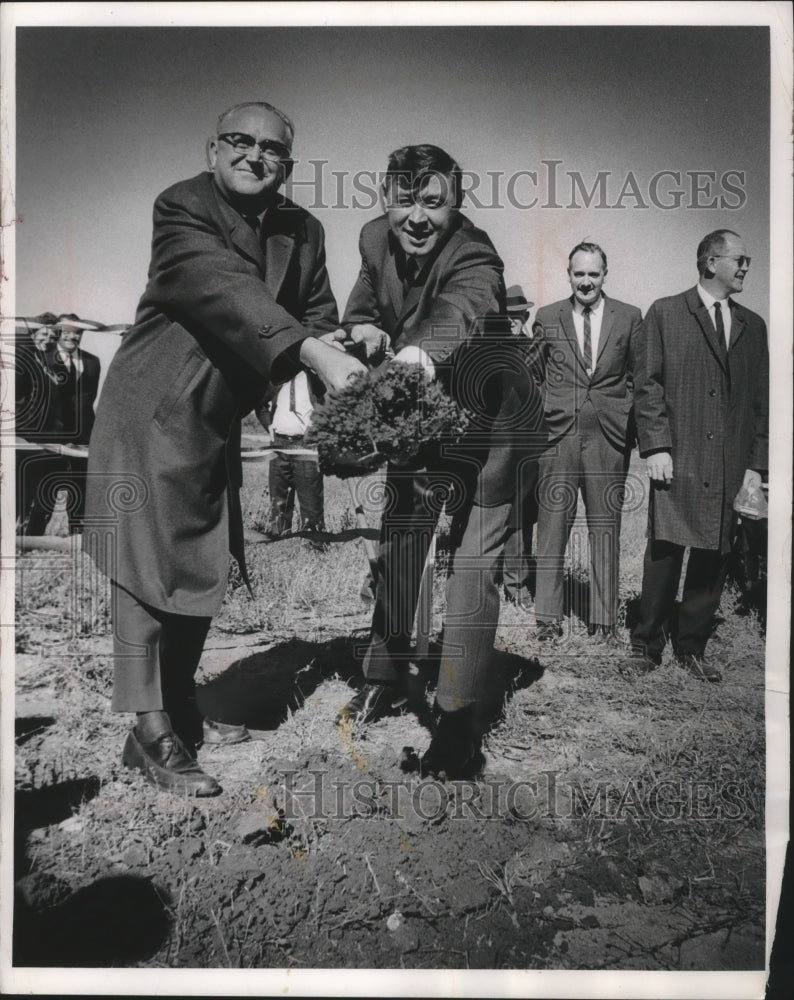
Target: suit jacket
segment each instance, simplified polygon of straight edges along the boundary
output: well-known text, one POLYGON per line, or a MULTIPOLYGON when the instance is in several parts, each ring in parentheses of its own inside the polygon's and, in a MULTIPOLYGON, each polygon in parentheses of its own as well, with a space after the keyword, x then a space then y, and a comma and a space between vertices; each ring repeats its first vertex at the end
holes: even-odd
POLYGON ((732 301, 730 347, 726 350, 696 289, 652 303, 641 327, 639 354, 640 362, 635 378, 635 403, 640 452, 644 456, 663 449, 672 453, 674 478, 669 488, 653 485, 649 510, 649 533, 652 538, 705 549, 729 551, 733 501, 747 468, 762 470, 768 468, 768 343, 765 323, 758 315, 732 301))
POLYGON ((238 491, 241 484, 240 419, 260 401, 271 379, 285 381, 299 370, 298 345, 306 336, 336 329, 339 319, 327 276, 323 228, 311 214, 283 198, 267 210, 259 240, 241 215, 226 202, 208 172, 167 189, 155 202, 150 277, 138 308, 135 324, 125 334, 107 374, 90 443, 87 513, 93 527, 93 545, 101 569, 112 554, 111 576, 122 586, 156 608, 181 614, 211 616, 221 605, 226 589, 229 549, 236 556, 246 581, 238 491))
POLYGON ((82 364, 82 373, 75 379, 54 351, 51 357, 50 368, 54 378, 51 409, 48 427, 52 435, 50 440, 60 443, 88 444, 95 419, 94 406, 97 396, 100 374, 100 362, 96 356, 79 348, 76 353, 82 364))
POLYGON ((54 352, 41 352, 36 349, 27 333, 15 344, 15 418, 17 434, 29 441, 51 441, 51 419, 56 376, 52 368, 54 352))
POLYGON ((633 442, 629 429, 633 398, 633 377, 637 337, 642 317, 638 308, 605 296, 597 356, 592 374, 588 377, 577 339, 573 319, 573 300, 569 298, 539 309, 533 327, 533 337, 530 344, 530 366, 534 377, 544 391, 544 409, 550 444, 575 428, 580 409, 586 398, 591 402, 604 436, 618 449, 630 448, 633 442))
POLYGON ((405 291, 398 271, 399 246, 391 233, 386 215, 369 222, 362 230, 360 238, 361 269, 344 313, 343 324, 347 329, 358 323, 371 323, 386 331, 396 352, 407 346, 418 346, 428 354, 436 368, 436 376, 453 398, 475 415, 470 430, 460 444, 443 444, 445 456, 458 459, 476 482, 475 497, 479 504, 492 505, 509 502, 516 493, 516 467, 520 457, 538 453, 537 422, 540 418, 540 403, 516 338, 511 336, 506 316, 503 265, 486 233, 460 214, 454 229, 433 260, 424 264, 422 281, 405 291))

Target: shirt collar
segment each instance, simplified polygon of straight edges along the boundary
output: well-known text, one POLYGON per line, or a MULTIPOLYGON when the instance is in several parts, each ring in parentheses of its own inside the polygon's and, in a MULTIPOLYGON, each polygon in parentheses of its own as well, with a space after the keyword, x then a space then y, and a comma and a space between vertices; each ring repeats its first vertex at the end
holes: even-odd
POLYGON ((730 300, 727 296, 725 299, 718 300, 699 283, 698 282, 697 289, 698 293, 707 310, 711 310, 715 302, 719 301, 727 305, 730 305, 730 300))
MULTIPOLYGON (((604 301, 604 295, 601 294, 596 305, 590 307, 590 311, 591 315, 599 315, 603 311, 604 301)), ((571 298, 573 310, 576 314, 583 315, 584 308, 572 294, 571 298)))

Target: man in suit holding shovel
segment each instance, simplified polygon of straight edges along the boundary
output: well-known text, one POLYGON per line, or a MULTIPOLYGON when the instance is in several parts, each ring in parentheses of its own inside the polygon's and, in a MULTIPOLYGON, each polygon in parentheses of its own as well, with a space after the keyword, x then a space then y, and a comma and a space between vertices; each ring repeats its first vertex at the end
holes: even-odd
MULTIPOLYGON (((150 277, 132 328, 125 334, 109 370, 90 443, 88 513, 92 530, 89 542, 98 565, 114 582, 114 710, 138 714, 123 751, 123 762, 163 789, 198 795, 216 795, 221 786, 199 766, 190 750, 202 737, 202 722, 195 707, 194 677, 210 622, 226 593, 229 551, 236 557, 246 583, 240 503, 240 419, 260 402, 270 383, 284 383, 305 366, 314 370, 328 387, 341 388, 362 363, 318 339, 337 328, 337 312, 326 269, 323 228, 313 216, 277 193, 292 169, 293 124, 284 113, 266 102, 249 102, 223 111, 208 147, 210 171, 170 187, 155 200, 150 277)), ((227 735, 215 726, 215 743, 227 735)))
POLYGON ((419 362, 454 398, 476 412, 473 431, 458 444, 438 442, 428 446, 409 465, 388 467, 371 638, 363 667, 366 684, 340 712, 340 723, 367 724, 406 705, 411 656, 410 641, 425 559, 444 498, 452 521, 453 563, 447 587, 447 610, 437 696, 438 727, 420 765, 423 773, 458 778, 474 776, 481 768, 479 708, 488 676, 499 609, 496 576, 517 484, 517 468, 524 443, 520 429, 531 381, 511 339, 506 315, 503 265, 487 235, 461 215, 461 173, 458 164, 441 148, 428 144, 404 147, 391 154, 382 192, 385 214, 363 227, 360 240, 361 270, 348 302, 343 323, 353 340, 365 342, 368 354, 391 346, 397 362, 419 362))

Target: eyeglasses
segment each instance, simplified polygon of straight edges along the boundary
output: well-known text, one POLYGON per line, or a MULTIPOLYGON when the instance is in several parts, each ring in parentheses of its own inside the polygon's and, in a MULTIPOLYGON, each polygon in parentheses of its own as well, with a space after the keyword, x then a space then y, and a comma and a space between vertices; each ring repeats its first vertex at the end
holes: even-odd
POLYGON ((751 261, 751 257, 742 255, 737 256, 727 255, 712 255, 711 256, 719 258, 731 259, 737 263, 739 269, 746 269, 750 267, 751 261))
POLYGON ((250 155, 254 149, 258 148, 263 158, 269 162, 280 163, 291 159, 291 150, 283 144, 270 140, 256 141, 254 137, 243 133, 225 133, 219 135, 218 139, 223 141, 230 145, 236 152, 246 156, 250 155))

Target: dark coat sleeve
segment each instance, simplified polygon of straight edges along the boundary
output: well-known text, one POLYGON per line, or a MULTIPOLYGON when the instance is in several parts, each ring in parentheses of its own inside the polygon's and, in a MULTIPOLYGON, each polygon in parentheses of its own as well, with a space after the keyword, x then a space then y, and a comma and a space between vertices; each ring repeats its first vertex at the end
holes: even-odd
POLYGON ((664 354, 661 325, 657 311, 659 304, 653 303, 639 329, 636 344, 633 363, 634 373, 634 405, 640 456, 644 457, 655 451, 672 451, 672 438, 665 398, 664 377, 664 354))
POLYGON ((761 345, 757 353, 758 361, 754 384, 755 392, 753 402, 753 438, 748 465, 750 469, 765 472, 769 469, 768 451, 769 447, 769 356, 766 324, 759 318, 757 322, 759 326, 758 339, 761 345))
POLYGON ((503 285, 503 263, 494 250, 482 242, 469 241, 457 248, 450 266, 444 268, 443 278, 434 289, 431 308, 416 325, 411 325, 409 335, 400 347, 413 344, 421 347, 436 364, 446 362, 462 343, 485 329, 486 323, 501 322, 493 317, 503 316, 505 312, 503 285))
MULTIPOLYGON (((203 200, 196 197, 180 197, 180 187, 165 192, 154 203, 152 257, 144 302, 156 304, 157 309, 186 328, 217 339, 259 374, 269 378, 273 364, 280 354, 308 336, 305 327, 277 301, 268 287, 256 262, 237 251, 203 200)), ((323 256, 316 279, 317 289, 314 303, 306 308, 314 323, 326 297, 327 276, 323 256)))

